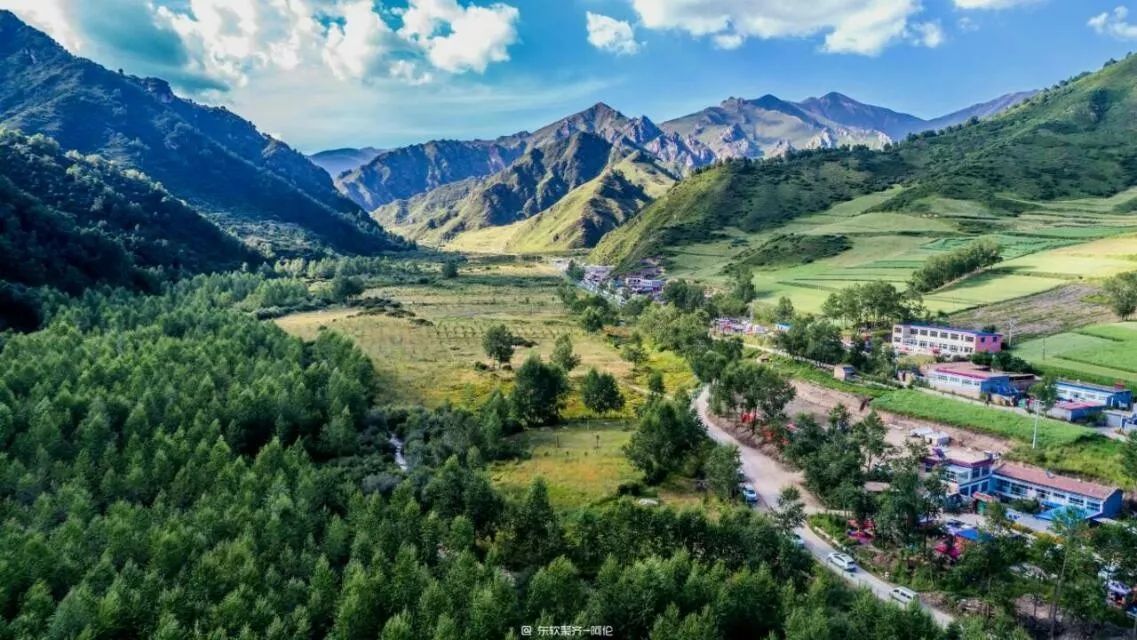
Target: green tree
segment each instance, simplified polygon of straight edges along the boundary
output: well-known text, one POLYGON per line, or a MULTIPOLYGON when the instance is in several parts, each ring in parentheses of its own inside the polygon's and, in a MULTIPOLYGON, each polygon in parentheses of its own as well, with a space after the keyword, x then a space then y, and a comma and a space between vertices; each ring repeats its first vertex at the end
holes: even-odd
POLYGON ((621 349, 620 354, 621 358, 633 365, 633 370, 638 371, 643 364, 647 361, 648 357, 647 352, 641 344, 633 343, 627 343, 621 349))
POLYGON ((805 520, 805 508, 800 491, 796 486, 789 485, 782 488, 779 494, 774 515, 774 519, 780 529, 787 533, 801 526, 805 520))
POLYGON ((712 444, 706 458, 704 465, 704 472, 706 481, 711 491, 722 500, 728 500, 733 496, 737 488, 741 470, 741 454, 737 446, 729 445, 712 444))
POLYGON ((566 275, 569 279, 575 282, 579 282, 585 277, 585 272, 583 268, 574 261, 570 260, 567 266, 566 275))
POLYGON ((624 407, 625 401, 614 376, 606 372, 600 373, 594 368, 588 371, 581 384, 581 399, 585 407, 597 414, 601 415, 620 410, 624 407))
POLYGON ((774 318, 777 323, 792 323, 796 316, 794 305, 789 297, 783 296, 779 298, 774 311, 774 318))
POLYGON ((567 373, 570 372, 580 364, 581 358, 574 353, 574 347, 571 338, 568 334, 561 334, 555 339, 554 348, 550 358, 552 363, 558 366, 567 373))
POLYGON ((514 388, 510 398, 513 417, 524 426, 532 426, 554 424, 559 421, 569 387, 565 374, 559 367, 545 363, 535 354, 529 357, 516 373, 514 388))
POLYGON ((732 271, 732 285, 730 296, 738 300, 743 303, 749 303, 756 297, 757 293, 753 280, 753 269, 744 265, 737 265, 732 271))
POLYGON ((648 376, 647 383, 649 394, 653 397, 657 398, 665 395, 666 391, 663 374, 658 371, 651 371, 648 376))
POLYGON ((600 331, 603 327, 605 323, 605 316, 597 307, 589 307, 581 313, 580 320, 581 325, 587 332, 594 333, 600 331))
POLYGON ((459 266, 457 261, 449 260, 442 263, 441 268, 441 274, 443 278, 450 279, 457 278, 459 274, 459 266))
POLYGON ((1102 286, 1103 291, 1107 298, 1110 308, 1120 317, 1124 320, 1128 320, 1137 310, 1137 272, 1127 272, 1116 275, 1105 280, 1102 286))
POLYGON ((688 408, 679 406, 675 401, 664 399, 651 403, 644 407, 636 429, 625 448, 625 452, 631 462, 644 473, 650 483, 657 483, 685 463, 691 454, 696 451, 705 438, 705 431, 698 419, 688 408))
POLYGON ((516 338, 504 324, 497 324, 489 328, 483 336, 482 342, 483 350, 497 365, 506 364, 511 360, 515 349, 516 338))
POLYGON ((739 416, 745 412, 758 412, 754 424, 755 428, 771 421, 782 415, 785 407, 795 396, 795 390, 788 380, 770 367, 750 361, 738 361, 729 365, 719 379, 711 387, 711 404, 719 414, 729 412, 739 416))

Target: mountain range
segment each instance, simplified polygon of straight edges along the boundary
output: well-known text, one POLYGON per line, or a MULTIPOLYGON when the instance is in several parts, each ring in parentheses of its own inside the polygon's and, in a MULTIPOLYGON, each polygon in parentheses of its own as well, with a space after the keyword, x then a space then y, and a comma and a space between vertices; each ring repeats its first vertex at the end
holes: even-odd
POLYGON ((384 151, 373 147, 363 147, 361 148, 344 148, 322 151, 309 156, 310 161, 327 172, 329 176, 334 177, 368 163, 384 151))
MULTIPOLYGON (((728 161, 689 177, 637 213, 630 222, 605 235, 590 254, 593 261, 629 265, 641 258, 672 252, 688 244, 706 241, 732 229, 748 232, 771 230, 801 215, 824 211, 832 205, 872 193, 889 193, 869 210, 929 215, 945 202, 963 202, 979 216, 972 227, 959 229, 964 234, 1001 228, 999 218, 1030 212, 1034 201, 1111 196, 1133 185, 1137 174, 1137 142, 1132 115, 1137 108, 1137 57, 1132 56, 1023 99, 1022 93, 968 109, 953 118, 968 123, 918 135, 876 151, 864 147, 822 148, 793 154, 777 162, 728 161)), ((1124 203, 1118 211, 1130 211, 1135 203, 1124 203)))
POLYGON ((657 197, 661 181, 667 187, 696 170, 728 159, 780 157, 790 151, 862 145, 877 149, 915 133, 949 127, 972 119, 990 117, 1030 97, 1034 92, 1014 93, 931 120, 861 103, 836 92, 794 103, 769 95, 753 100, 730 98, 720 104, 658 125, 645 116, 629 117, 602 102, 531 132, 520 132, 492 140, 439 140, 385 151, 335 178, 339 189, 391 230, 422 243, 459 248, 497 243, 496 249, 505 250, 522 246, 562 250, 593 246, 600 236, 598 230, 611 228, 634 216, 639 207, 657 197), (548 230, 549 224, 520 224, 557 206, 554 237, 531 238, 538 229, 548 230), (511 230, 491 233, 482 229, 509 225, 511 230), (476 238, 460 239, 460 235, 479 232, 476 238), (604 188, 591 182, 603 176, 604 188))
POLYGON ((131 76, 104 68, 88 60, 73 56, 45 34, 23 23, 12 12, 0 11, 0 128, 50 136, 65 150, 98 155, 123 167, 141 171, 210 220, 265 252, 280 255, 324 250, 345 253, 372 253, 402 247, 402 242, 388 235, 356 205, 338 192, 328 174, 285 143, 258 131, 252 124, 224 108, 207 107, 176 96, 164 80, 131 76))

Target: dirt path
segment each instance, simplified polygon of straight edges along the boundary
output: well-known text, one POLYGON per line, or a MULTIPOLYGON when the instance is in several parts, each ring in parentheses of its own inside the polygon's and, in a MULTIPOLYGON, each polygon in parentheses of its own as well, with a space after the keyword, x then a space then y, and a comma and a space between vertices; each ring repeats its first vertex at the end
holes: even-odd
MULTIPOLYGON (((952 446, 1004 453, 1013 448, 1013 444, 1008 440, 961 429, 933 421, 906 417, 891 413, 882 411, 877 412, 890 429, 886 440, 894 446, 902 446, 908 439, 908 435, 911 430, 919 428, 929 428, 945 432, 950 435, 952 446)), ((871 406, 860 411, 862 398, 851 394, 831 389, 801 380, 792 381, 797 395, 787 408, 787 413, 792 416, 804 413, 824 421, 829 411, 839 404, 843 404, 854 419, 861 419, 869 413, 871 406)))

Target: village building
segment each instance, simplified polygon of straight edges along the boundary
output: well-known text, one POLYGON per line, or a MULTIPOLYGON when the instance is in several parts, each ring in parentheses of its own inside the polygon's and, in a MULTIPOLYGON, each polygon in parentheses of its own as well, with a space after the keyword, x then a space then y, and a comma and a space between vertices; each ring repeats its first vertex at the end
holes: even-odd
POLYGON ((994 464, 997 459, 991 452, 981 452, 965 449, 949 449, 936 446, 931 448, 928 456, 924 459, 925 471, 930 472, 934 469, 941 468, 948 486, 947 494, 948 500, 969 501, 974 494, 986 492, 990 482, 994 464))
POLYGON ((1056 474, 1034 466, 1004 462, 994 453, 959 449, 949 450, 943 447, 931 447, 928 455, 924 460, 924 471, 942 469, 948 485, 947 499, 960 504, 974 500, 989 501, 993 499, 1012 500, 1036 500, 1043 509, 1035 519, 1048 524, 1063 512, 1072 511, 1084 519, 1111 518, 1119 514, 1122 508, 1122 489, 1056 474))
POLYGON ((924 379, 930 387, 938 391, 978 399, 988 399, 1003 404, 1014 405, 1022 394, 1035 382, 1036 377, 1032 374, 991 371, 990 367, 978 365, 968 362, 929 364, 924 371, 924 379))
POLYGON ((930 326, 910 324, 897 324, 893 326, 892 347, 897 353, 942 356, 969 356, 974 353, 994 353, 1002 350, 1002 335, 997 333, 982 332, 939 326, 930 326))
POLYGON ((1040 468, 1021 464, 1004 463, 994 470, 989 492, 1007 499, 1036 499, 1045 509, 1038 517, 1044 520, 1050 520, 1062 510, 1074 509, 1084 518, 1116 517, 1122 509, 1122 490, 1119 488, 1054 474, 1040 468))
POLYGON ((768 330, 763 326, 744 318, 720 317, 715 319, 712 325, 712 330, 721 335, 764 335, 768 330))

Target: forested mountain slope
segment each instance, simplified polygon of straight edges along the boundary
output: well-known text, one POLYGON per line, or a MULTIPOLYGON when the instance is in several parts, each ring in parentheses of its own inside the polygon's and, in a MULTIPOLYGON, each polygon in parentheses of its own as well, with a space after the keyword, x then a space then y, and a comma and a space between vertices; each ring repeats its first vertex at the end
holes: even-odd
POLYGON ((908 187, 899 195, 876 207, 880 210, 899 210, 917 205, 923 198, 938 196, 977 201, 996 214, 1014 214, 1021 206, 1014 198, 1045 199, 1112 195, 1137 182, 1137 60, 1132 56, 1033 96, 1000 116, 936 132, 926 132, 877 152, 863 147, 789 153, 783 158, 760 162, 738 161, 712 167, 676 186, 667 195, 645 208, 632 222, 607 235, 592 253, 595 261, 614 262, 647 256, 669 247, 705 239, 727 226, 754 231, 803 214, 820 211, 838 202, 898 184, 908 187))
POLYGON ((259 263, 264 259, 221 230, 142 175, 96 157, 64 152, 56 142, 40 135, 30 138, 12 131, 0 130, 0 287, 6 292, 0 296, 0 327, 34 327, 34 308, 16 299, 23 287, 50 287, 73 295, 95 285, 108 285, 154 291, 164 279, 207 271, 228 270, 259 263))
POLYGON ((224 108, 209 108, 177 97, 163 80, 138 78, 110 71, 88 60, 75 57, 45 35, 23 23, 12 12, 0 11, 0 126, 30 134, 43 133, 56 139, 63 148, 96 155, 146 173, 174 194, 253 244, 287 254, 317 247, 348 253, 370 253, 400 246, 370 219, 335 189, 330 177, 300 154, 224 108))

